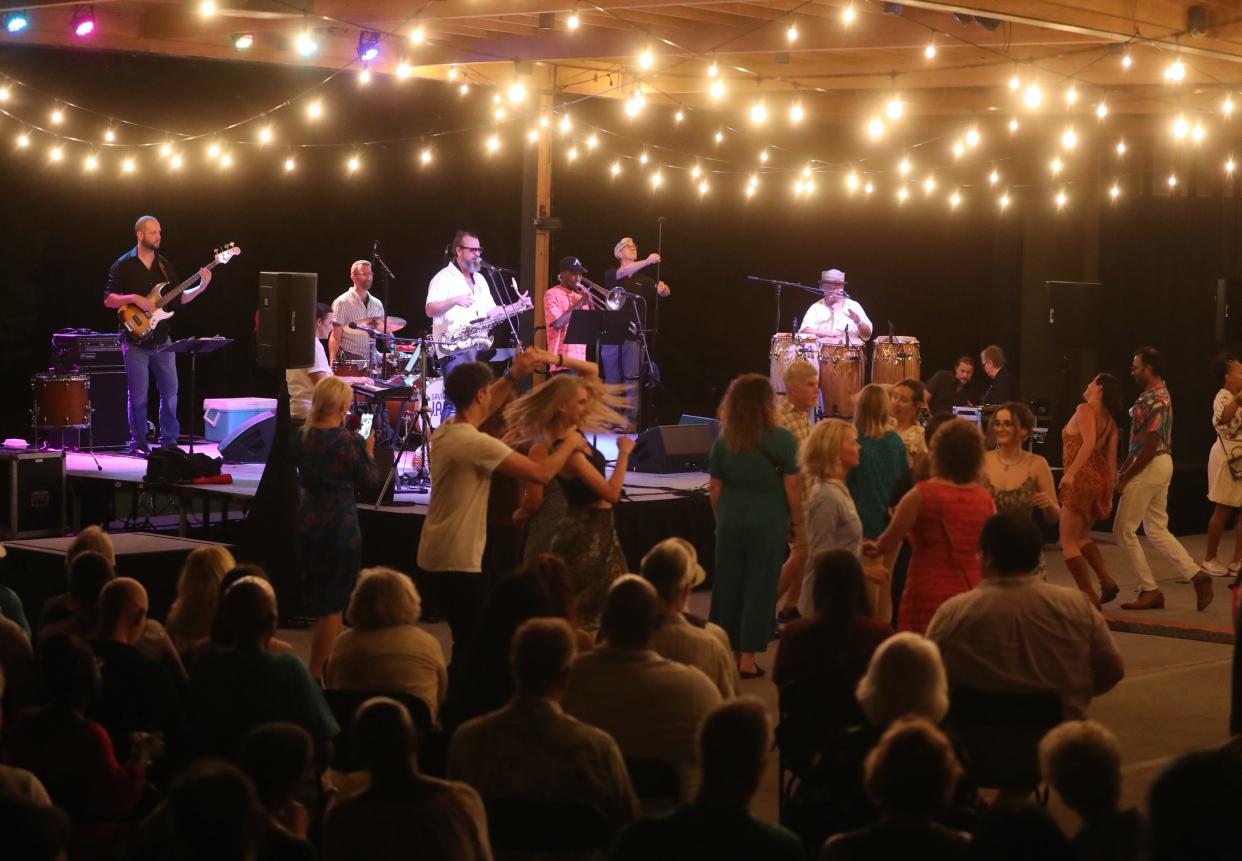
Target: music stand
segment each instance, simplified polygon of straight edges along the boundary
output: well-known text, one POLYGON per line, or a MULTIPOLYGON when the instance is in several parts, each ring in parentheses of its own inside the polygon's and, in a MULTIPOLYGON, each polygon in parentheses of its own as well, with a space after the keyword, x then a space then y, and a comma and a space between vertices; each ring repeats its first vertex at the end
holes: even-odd
POLYGON ((599 348, 603 345, 621 345, 628 339, 630 319, 623 310, 591 310, 583 309, 570 312, 570 318, 563 343, 578 345, 596 345, 596 360, 599 361, 599 348))
POLYGON ((217 336, 206 338, 187 338, 172 342, 154 350, 160 353, 189 354, 191 362, 190 397, 191 409, 189 443, 189 453, 194 454, 195 431, 194 427, 197 408, 195 404, 196 390, 196 366, 197 356, 201 353, 213 353, 234 342, 231 338, 217 336))

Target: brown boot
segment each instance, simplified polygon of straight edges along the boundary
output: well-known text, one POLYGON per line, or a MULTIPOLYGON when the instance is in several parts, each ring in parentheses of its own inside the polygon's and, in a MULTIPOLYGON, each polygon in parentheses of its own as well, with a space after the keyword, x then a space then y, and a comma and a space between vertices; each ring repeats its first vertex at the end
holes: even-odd
POLYGON ((1163 593, 1158 589, 1147 591, 1141 591, 1138 595, 1135 600, 1121 604, 1122 609, 1129 610, 1138 610, 1163 609, 1165 605, 1163 593))
POLYGON ((1211 576, 1205 571, 1200 570, 1191 580, 1196 594, 1196 609, 1203 612, 1212 602, 1214 598, 1211 576))
POLYGON ((1116 598, 1119 593, 1119 587, 1108 571, 1098 546, 1093 542, 1089 542, 1081 548, 1082 556, 1095 572, 1100 584, 1100 603, 1105 604, 1109 603, 1116 598))
POLYGON ((1092 586, 1088 564, 1082 557, 1074 557, 1064 559, 1066 565, 1078 588, 1087 595, 1094 605, 1099 609, 1101 599, 1092 586))

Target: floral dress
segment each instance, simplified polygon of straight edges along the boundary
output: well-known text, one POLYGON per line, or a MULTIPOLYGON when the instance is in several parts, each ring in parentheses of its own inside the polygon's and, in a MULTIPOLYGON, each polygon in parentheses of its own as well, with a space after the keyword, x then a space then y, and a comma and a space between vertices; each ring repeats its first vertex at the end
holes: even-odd
POLYGON ((355 499, 355 487, 375 483, 379 477, 377 465, 366 450, 364 439, 346 428, 309 428, 305 433, 295 432, 293 450, 302 489, 302 496, 298 519, 298 543, 304 608, 315 615, 344 612, 361 568, 361 536, 355 499))

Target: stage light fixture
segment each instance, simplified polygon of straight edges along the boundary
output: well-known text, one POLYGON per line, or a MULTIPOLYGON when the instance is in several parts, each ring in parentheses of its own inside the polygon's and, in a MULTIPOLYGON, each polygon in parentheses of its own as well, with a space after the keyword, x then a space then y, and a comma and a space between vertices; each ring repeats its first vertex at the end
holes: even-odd
POLYGON ((11 34, 17 34, 27 29, 29 25, 29 17, 27 12, 23 11, 15 11, 4 14, 3 24, 5 31, 11 34))
POLYGON ((71 20, 71 29, 76 38, 85 38, 93 34, 96 29, 96 20, 94 6, 89 4, 77 5, 71 20))
POLYGON ((235 50, 242 51, 246 50, 252 47, 256 38, 253 33, 245 32, 239 32, 231 35, 232 42, 235 50))
POLYGON ((367 31, 365 30, 360 32, 356 51, 358 59, 364 63, 371 63, 379 57, 380 53, 380 47, 381 33, 374 31, 367 31))

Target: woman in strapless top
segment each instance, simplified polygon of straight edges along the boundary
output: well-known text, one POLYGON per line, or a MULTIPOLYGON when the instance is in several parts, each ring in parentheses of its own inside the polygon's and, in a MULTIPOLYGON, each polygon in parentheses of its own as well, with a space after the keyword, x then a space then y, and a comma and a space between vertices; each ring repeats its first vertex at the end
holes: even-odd
MULTIPOLYGON (((623 436, 617 437, 618 454, 611 477, 606 472, 606 457, 592 445, 589 454, 575 454, 555 480, 547 486, 529 483, 514 519, 528 523, 527 553, 549 552, 564 560, 572 575, 579 622, 585 628, 596 628, 609 585, 628 570, 615 528, 613 508, 620 498, 633 439, 623 436)), ((575 435, 606 432, 625 425, 626 419, 616 408, 625 406, 624 387, 601 384, 595 364, 566 357, 564 363, 576 374, 560 374, 531 390, 505 409, 510 442, 533 441, 529 457, 538 463, 575 435)))
POLYGON ((1097 374, 1083 392, 1084 402, 1080 404, 1062 432, 1064 470, 1059 489, 1061 505, 1060 540, 1065 562, 1078 587, 1099 605, 1110 602, 1118 595, 1119 587, 1109 572, 1098 547, 1090 537, 1091 529, 1097 521, 1107 518, 1111 512, 1116 469, 1118 430, 1113 415, 1121 409, 1119 381, 1112 374, 1097 374), (1090 582, 1091 569, 1096 573, 1100 588, 1098 596, 1090 582))

